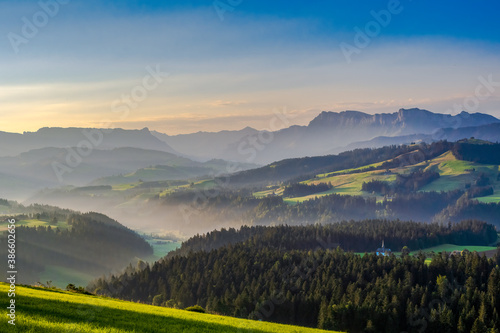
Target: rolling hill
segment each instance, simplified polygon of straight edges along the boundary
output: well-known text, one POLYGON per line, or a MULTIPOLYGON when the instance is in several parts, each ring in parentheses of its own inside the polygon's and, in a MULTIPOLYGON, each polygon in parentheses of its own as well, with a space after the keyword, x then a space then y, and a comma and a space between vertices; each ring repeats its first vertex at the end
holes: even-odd
POLYGON ((13 157, 0 157, 0 196, 16 200, 24 200, 43 188, 58 187, 65 185, 85 186, 92 183, 97 184, 111 184, 135 182, 140 179, 149 180, 172 180, 187 179, 212 174, 226 174, 229 166, 244 170, 255 167, 253 164, 233 163, 220 160, 213 160, 201 163, 168 152, 138 148, 125 147, 108 150, 94 149, 84 156, 79 155, 77 148, 43 148, 28 151, 13 157))
MULTIPOLYGON (((29 332, 46 333, 61 332, 102 333, 107 332, 118 333, 139 332, 143 333, 176 332, 198 332, 202 333, 249 332, 269 333, 288 332, 302 333, 328 332, 324 330, 234 318, 167 308, 87 295, 78 294, 65 291, 31 287, 16 286, 16 332, 29 332)), ((9 288, 8 284, 1 282, 0 287, 0 301, 4 304, 8 304, 9 300, 7 296, 9 288)), ((6 318, 7 309, 3 309, 4 319, 0 324, 0 331, 7 332, 12 329, 6 318)))
MULTIPOLYGON (((432 221, 449 205, 463 204, 470 201, 498 202, 500 181, 497 164, 486 164, 458 159, 452 152, 457 143, 441 141, 436 143, 386 147, 377 149, 361 149, 336 155, 284 160, 256 169, 245 171, 225 177, 201 179, 197 181, 136 181, 134 177, 119 180, 130 183, 116 184, 106 189, 96 188, 66 188, 42 191, 29 201, 40 202, 73 208, 82 207, 86 210, 101 211, 121 221, 130 227, 139 229, 145 232, 161 232, 173 230, 189 235, 208 231, 218 227, 236 227, 246 224, 257 224, 284 223, 295 224, 320 222, 325 223, 337 222, 346 219, 360 219, 381 217, 432 221), (283 195, 285 187, 300 184, 306 187, 307 194, 283 195), (390 191, 385 192, 375 189, 363 190, 363 183, 369 184, 374 181, 386 183, 390 191), (488 179, 489 185, 476 186, 481 177, 488 179), (332 188, 316 192, 325 183, 332 188), (467 200, 457 200, 467 193, 467 200), (397 193, 397 200, 389 200, 397 193), (390 203, 384 204, 385 197, 390 203)), ((490 207, 468 206, 468 212, 452 211, 440 217, 442 221, 459 221, 466 218, 473 218, 475 213, 482 209, 481 219, 497 225, 496 204, 490 207)), ((480 141, 468 140, 480 145, 480 141)))
POLYGON ((409 144, 413 142, 425 142, 429 143, 441 140, 456 141, 466 138, 475 137, 473 138, 494 142, 500 142, 500 123, 489 124, 476 126, 469 126, 457 128, 444 128, 437 130, 431 134, 415 134, 399 136, 379 136, 370 140, 354 142, 346 146, 333 149, 327 153, 331 154, 341 153, 340 152, 362 148, 377 148, 389 145, 409 144))
MULTIPOLYGON (((51 281, 52 285, 63 287, 72 282, 85 284, 97 276, 122 269, 131 262, 136 262, 138 257, 145 259, 153 254, 153 249, 146 241, 135 232, 105 215, 91 212, 83 214, 73 211, 50 206, 34 205, 26 206, 10 201, 7 206, 2 205, 1 214, 14 219, 16 228, 16 246, 21 250, 17 253, 16 262, 17 268, 23 273, 19 277, 19 282, 32 284, 41 281, 51 281)), ((0 224, 0 254, 7 256, 7 220, 2 220, 0 224)), ((7 262, 1 262, 0 268, 7 271, 7 262)))
MULTIPOLYGON (((500 202, 496 199, 500 196, 500 182, 499 178, 500 170, 498 165, 491 165, 459 160, 455 157, 451 151, 447 151, 434 158, 413 164, 386 169, 382 165, 390 163, 394 160, 388 160, 381 162, 350 169, 345 169, 328 173, 318 174, 302 183, 307 185, 325 183, 330 183, 334 187, 327 191, 312 194, 303 197, 285 198, 289 202, 299 202, 313 198, 328 195, 333 193, 351 195, 361 195, 365 197, 376 197, 379 201, 384 197, 379 193, 370 193, 362 190, 363 182, 378 181, 386 182, 390 184, 395 182, 398 174, 407 175, 416 170, 433 171, 439 173, 439 178, 420 188, 419 191, 450 191, 459 189, 465 190, 467 185, 473 184, 482 172, 490 179, 495 194, 484 197, 477 197, 478 200, 490 202, 500 202)), ((275 195, 282 195, 284 186, 272 190, 275 195)), ((259 197, 270 194, 271 190, 254 193, 259 197)))
POLYGON ((438 142, 430 144, 422 143, 418 145, 387 146, 375 149, 358 149, 341 153, 337 155, 332 155, 287 159, 272 163, 263 167, 237 173, 229 177, 228 183, 234 185, 242 185, 246 184, 250 185, 275 184, 285 181, 306 180, 319 174, 361 167, 394 159, 400 156, 398 163, 405 164, 436 157, 450 149, 451 144, 447 142, 438 142), (410 161, 406 161, 404 157, 410 155, 404 155, 413 152, 420 152, 410 161))
POLYGON ((140 130, 108 129, 84 128, 55 128, 44 127, 35 132, 25 132, 22 134, 14 133, 0 132, 0 157, 7 156, 15 156, 27 151, 44 148, 55 148, 76 147, 80 145, 86 145, 90 143, 94 149, 107 150, 126 147, 150 150, 156 150, 178 155, 178 153, 164 142, 153 136, 147 128, 140 130))

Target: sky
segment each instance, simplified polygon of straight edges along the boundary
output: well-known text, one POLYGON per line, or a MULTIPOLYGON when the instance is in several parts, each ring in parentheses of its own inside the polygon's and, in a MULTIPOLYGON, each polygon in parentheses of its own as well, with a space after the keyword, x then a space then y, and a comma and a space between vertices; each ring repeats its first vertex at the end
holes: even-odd
POLYGON ((14 1, 0 0, 0 131, 14 132, 35 131, 42 127, 118 127, 132 129, 147 127, 171 135, 201 131, 237 130, 249 126, 259 129, 268 129, 275 113, 287 111, 294 124, 305 125, 322 111, 356 110, 370 113, 395 112, 399 109, 417 107, 440 113, 481 112, 500 117, 500 26, 498 19, 500 4, 496 1, 434 1, 416 0, 314 1, 209 0, 189 1, 88 1, 68 0, 14 1))

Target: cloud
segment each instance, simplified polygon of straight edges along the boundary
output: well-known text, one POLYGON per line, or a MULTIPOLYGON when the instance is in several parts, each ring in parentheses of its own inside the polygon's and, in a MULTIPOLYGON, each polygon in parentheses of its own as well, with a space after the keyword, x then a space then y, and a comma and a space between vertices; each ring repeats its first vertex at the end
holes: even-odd
MULTIPOLYGON (((267 118, 274 108, 287 107, 298 115, 293 122, 303 125, 323 110, 339 111, 353 109, 368 112, 393 112, 401 107, 421 107, 445 113, 456 103, 473 94, 479 76, 492 74, 500 82, 499 45, 492 43, 432 37, 379 36, 348 64, 339 48, 339 43, 345 40, 346 31, 317 33, 319 25, 313 18, 280 18, 268 15, 245 15, 243 11, 234 13, 234 17, 221 22, 210 6, 193 10, 149 11, 138 15, 121 11, 112 14, 108 8, 94 7, 94 13, 81 2, 70 2, 36 37, 23 47, 18 55, 10 51, 4 38, 0 55, 0 129, 13 131, 34 130, 44 126, 88 126, 108 117, 117 126, 142 128, 146 126, 170 133, 183 133, 199 130, 239 129, 248 126, 265 129, 267 118), (141 83, 146 72, 145 67, 157 65, 172 74, 123 120, 112 113, 112 103, 141 83)), ((0 35, 19 30, 22 15, 31 15, 38 5, 22 2, 18 5, 0 3, 0 35)), ((500 91, 495 91, 490 98, 482 101, 477 111, 494 113, 500 110, 500 91)))
POLYGON ((215 100, 217 101, 210 102, 209 105, 212 106, 216 107, 223 106, 237 106, 246 105, 249 103, 245 101, 229 101, 215 100))

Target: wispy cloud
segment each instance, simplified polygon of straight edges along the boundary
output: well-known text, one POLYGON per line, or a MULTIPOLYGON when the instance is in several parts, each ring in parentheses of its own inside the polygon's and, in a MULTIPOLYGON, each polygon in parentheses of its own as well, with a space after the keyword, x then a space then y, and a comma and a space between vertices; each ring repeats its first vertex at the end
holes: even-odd
MULTIPOLYGON (((347 64, 338 46, 351 27, 345 26, 321 32, 322 24, 312 17, 291 17, 279 18, 275 15, 246 14, 243 4, 231 18, 221 22, 210 6, 192 9, 149 11, 135 15, 120 9, 114 12, 95 4, 86 6, 84 2, 74 1, 17 55, 10 51, 6 38, 0 40, 0 130, 16 131, 33 130, 43 126, 89 126, 96 123, 111 112, 111 103, 141 81, 147 65, 158 64, 172 75, 129 115, 126 122, 114 120, 117 127, 149 127, 173 134, 201 130, 239 129, 248 125, 261 129, 274 108, 288 107, 298 113, 294 123, 306 125, 319 111, 354 109, 366 112, 393 112, 401 107, 422 107, 439 112, 446 112, 452 104, 474 93, 478 76, 492 74, 500 81, 499 45, 493 41, 477 41, 439 37, 383 34, 351 64, 347 64)), ((1 2, 0 7, 0 36, 19 28, 20 18, 37 8, 28 2, 11 3, 1 2)), ((490 98, 482 102, 478 111, 500 115, 500 92, 495 91, 490 98)))

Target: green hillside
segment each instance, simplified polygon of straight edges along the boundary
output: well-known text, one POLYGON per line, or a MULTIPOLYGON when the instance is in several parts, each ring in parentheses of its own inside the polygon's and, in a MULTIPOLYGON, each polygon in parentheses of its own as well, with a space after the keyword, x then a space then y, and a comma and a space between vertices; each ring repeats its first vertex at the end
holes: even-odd
MULTIPOLYGON (((170 332, 301 332, 328 332, 323 330, 240 319, 228 317, 172 309, 123 301, 100 297, 77 294, 65 291, 16 286, 16 324, 15 328, 7 322, 7 308, 3 307, 3 319, 0 323, 0 331, 5 332, 73 332, 83 333, 88 332, 105 333, 138 332, 145 333, 170 332)), ((5 305, 9 303, 8 292, 9 286, 5 283, 0 283, 0 302, 5 305)))
MULTIPOLYGON (((421 188, 420 191, 449 191, 457 189, 465 189, 466 184, 473 184, 480 174, 483 173, 490 178, 491 184, 495 190, 494 194, 486 197, 476 198, 482 202, 500 202, 500 181, 498 180, 499 170, 499 165, 490 165, 460 160, 455 157, 450 150, 437 157, 423 162, 415 164, 397 167, 386 170, 377 170, 363 171, 371 167, 378 167, 385 163, 391 162, 392 160, 360 167, 353 169, 347 169, 329 173, 318 174, 313 178, 300 182, 309 185, 323 183, 331 183, 332 189, 324 192, 316 193, 307 196, 290 198, 286 198, 286 202, 293 203, 327 195, 333 193, 351 195, 361 195, 365 197, 377 197, 378 201, 382 199, 382 195, 375 193, 370 193, 362 191, 362 184, 373 180, 382 181, 391 183, 395 182, 398 174, 406 175, 418 169, 439 172, 440 178, 421 188)), ((255 197, 262 197, 269 194, 280 195, 283 193, 283 187, 254 193, 255 197)))

